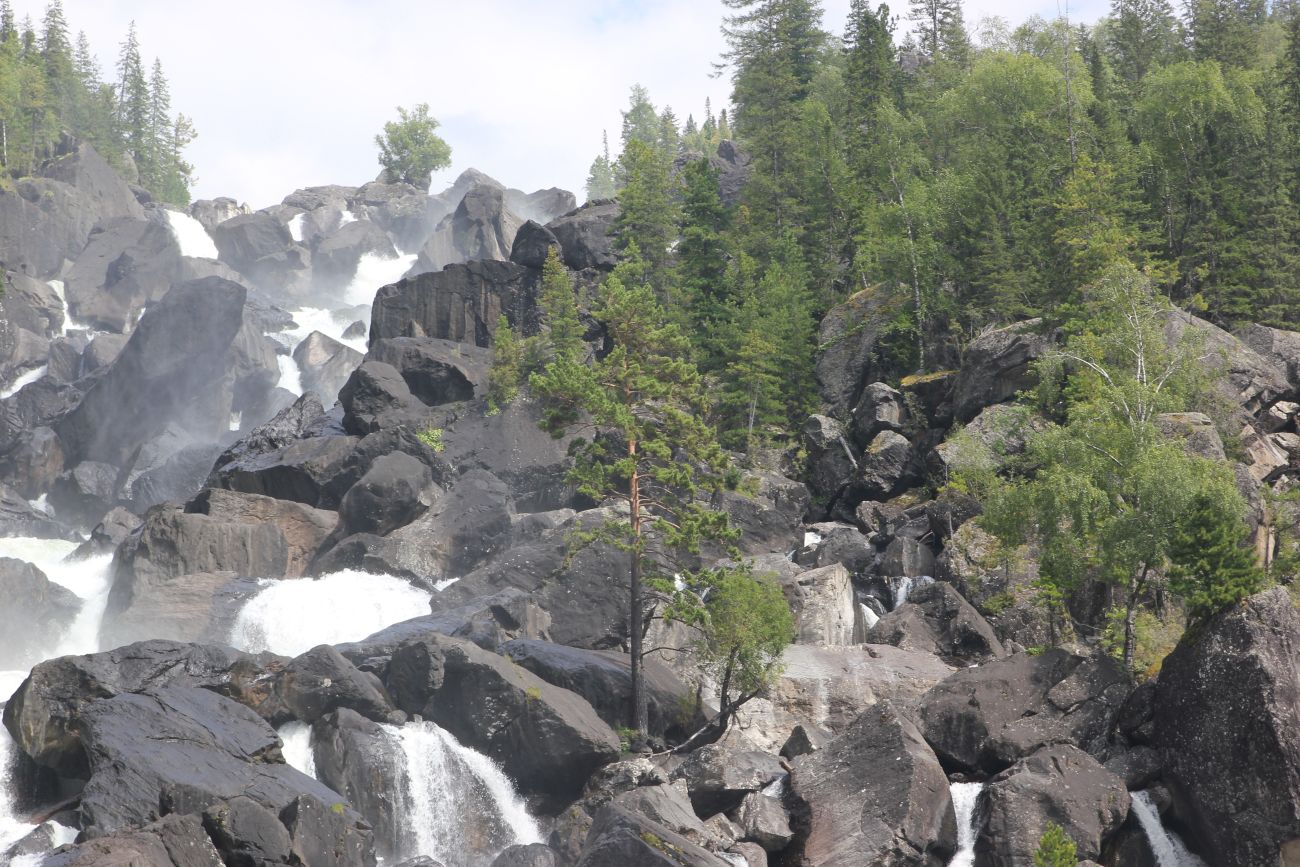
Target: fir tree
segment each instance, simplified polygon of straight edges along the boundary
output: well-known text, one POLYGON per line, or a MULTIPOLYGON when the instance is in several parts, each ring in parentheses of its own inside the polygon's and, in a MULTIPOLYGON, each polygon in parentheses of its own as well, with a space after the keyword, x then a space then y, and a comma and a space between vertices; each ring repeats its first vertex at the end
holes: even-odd
POLYGON ((617 222, 619 247, 625 250, 634 245, 643 257, 652 277, 652 284, 662 292, 668 285, 669 247, 675 237, 677 210, 669 162, 658 147, 634 138, 628 142, 620 159, 624 180, 619 196, 621 211, 617 222))
POLYGON ((607 132, 603 134, 603 152, 593 161, 586 184, 586 192, 588 200, 592 200, 613 198, 616 194, 615 172, 613 163, 610 157, 607 132))
POLYGON ((1039 839, 1039 843, 1033 857, 1034 867, 1075 867, 1077 860, 1077 846, 1059 825, 1049 822, 1046 829, 1039 839))
POLYGON ((117 66, 118 114, 117 122, 126 151, 135 162, 140 178, 152 177, 150 129, 150 93, 141 58, 135 22, 131 21, 120 52, 117 66))
POLYGON ((1185 519, 1177 528, 1170 546, 1169 557, 1172 565, 1169 578, 1170 589, 1183 600, 1193 621, 1213 615, 1263 588, 1265 580, 1263 572, 1256 566, 1253 552, 1246 545, 1247 530, 1240 516, 1224 506, 1223 502, 1202 494, 1194 500, 1185 519))
POLYGON ((495 414, 516 398, 524 377, 524 353, 519 336, 515 332, 506 316, 503 312, 499 317, 492 335, 492 364, 489 375, 488 396, 489 414, 495 414))
POLYGON ((544 327, 542 338, 544 348, 539 354, 543 363, 548 363, 557 359, 566 359, 573 362, 581 361, 586 350, 584 339, 585 329, 580 318, 573 285, 568 272, 560 260, 557 248, 552 246, 542 267, 542 284, 539 301, 544 327))

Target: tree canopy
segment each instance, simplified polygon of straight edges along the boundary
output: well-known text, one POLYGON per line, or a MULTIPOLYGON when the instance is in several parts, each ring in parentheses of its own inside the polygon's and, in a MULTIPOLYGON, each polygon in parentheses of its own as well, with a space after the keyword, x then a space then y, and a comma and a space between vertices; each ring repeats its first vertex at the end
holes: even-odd
POLYGON ((398 106, 398 120, 386 122, 382 133, 374 137, 379 150, 379 161, 389 182, 405 182, 423 190, 429 189, 433 172, 448 167, 451 161, 451 147, 435 133, 441 124, 430 115, 428 103, 419 103, 411 110, 398 106))

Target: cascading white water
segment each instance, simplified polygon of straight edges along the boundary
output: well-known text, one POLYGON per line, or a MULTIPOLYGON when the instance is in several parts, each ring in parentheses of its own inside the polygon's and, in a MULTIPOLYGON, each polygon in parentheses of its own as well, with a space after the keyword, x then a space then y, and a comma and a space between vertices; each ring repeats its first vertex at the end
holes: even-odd
MULTIPOLYGON (((12 780, 16 748, 7 730, 0 724, 0 854, 36 827, 23 822, 14 814, 13 796, 15 787, 12 780)), ((12 690, 8 690, 5 694, 6 699, 12 690)))
POLYGON ((346 302, 353 305, 371 304, 379 288, 397 281, 409 270, 417 258, 416 254, 400 255, 395 258, 385 258, 373 253, 361 255, 355 276, 344 291, 343 296, 346 302))
POLYGON ((259 593, 242 606, 231 631, 230 642, 236 648, 250 652, 268 651, 289 656, 296 656, 320 644, 335 644, 360 640, 393 624, 429 613, 430 594, 397 577, 346 570, 315 579, 265 580, 259 593))
POLYGON ((819 544, 823 541, 823 537, 818 533, 814 531, 806 531, 804 535, 803 546, 805 548, 814 546, 819 544))
POLYGON ((0 557, 10 557, 28 562, 36 566, 52 581, 62 586, 81 598, 82 604, 78 613, 61 637, 49 647, 31 648, 49 656, 91 653, 99 650, 99 632, 111 585, 111 553, 75 561, 67 559, 77 546, 74 542, 26 537, 0 538, 0 557))
POLYGON ((976 808, 979 796, 985 787, 985 783, 953 783, 949 786, 954 807, 958 836, 957 840, 958 846, 957 851, 947 867, 974 867, 974 848, 979 829, 976 824, 977 820, 976 808))
POLYGON ((863 621, 866 629, 870 629, 876 625, 879 621, 879 617, 874 610, 864 603, 860 603, 860 607, 863 621))
POLYGON ((501 768, 485 756, 461 745, 452 735, 429 721, 415 721, 400 727, 386 726, 403 763, 402 778, 394 798, 399 832, 397 860, 424 855, 451 867, 477 867, 491 863, 494 856, 509 845, 541 842, 540 830, 501 768))
POLYGON ((289 220, 288 227, 292 240, 297 243, 302 243, 304 239, 304 225, 306 213, 299 213, 289 220))
POLYGON ((1132 803, 1131 811, 1136 815, 1159 867, 1205 867, 1205 862, 1190 851, 1178 836, 1165 828, 1158 811, 1148 791, 1143 790, 1131 793, 1132 803))
POLYGON ((7 399, 15 394, 27 385, 35 382, 45 375, 48 369, 48 365, 42 365, 21 375, 13 382, 9 388, 0 392, 0 399, 7 399))
POLYGON ((277 385, 297 396, 301 396, 303 390, 299 366, 293 357, 288 355, 277 355, 277 362, 280 375, 277 385))
POLYGON ((215 259, 220 257, 214 242, 200 222, 188 214, 166 208, 165 212, 169 227, 179 246, 181 255, 189 257, 215 259))
POLYGON ((283 743, 282 752, 286 762, 292 767, 309 776, 316 778, 316 769, 312 738, 311 726, 307 723, 295 721, 284 725, 277 731, 283 743))
POLYGON ((891 611, 895 610, 907 601, 910 594, 916 588, 933 583, 933 578, 929 576, 910 577, 906 576, 898 576, 890 579, 890 585, 893 595, 891 611))

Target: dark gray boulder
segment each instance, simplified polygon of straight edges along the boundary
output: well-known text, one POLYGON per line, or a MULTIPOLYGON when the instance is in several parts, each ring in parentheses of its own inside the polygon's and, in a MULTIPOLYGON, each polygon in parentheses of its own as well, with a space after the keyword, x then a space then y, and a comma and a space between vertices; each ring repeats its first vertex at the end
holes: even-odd
POLYGON ((429 407, 472 399, 486 394, 491 361, 491 352, 475 346, 433 338, 402 337, 377 340, 372 344, 366 359, 385 363, 398 370, 413 396, 429 407))
POLYGON ((1234 867, 1288 860, 1300 843, 1300 733, 1293 722, 1300 713, 1300 680, 1295 649, 1300 638, 1300 620, 1285 589, 1279 587, 1257 594, 1216 616, 1191 634, 1166 658, 1153 696, 1155 744, 1163 756, 1166 781, 1171 787, 1185 825, 1194 829, 1199 848, 1211 863, 1234 867))
POLYGON ((257 710, 273 711, 271 671, 279 668, 284 660, 271 654, 247 654, 222 646, 151 640, 96 654, 62 657, 38 664, 4 708, 4 723, 20 749, 39 765, 54 769, 64 777, 85 779, 87 759, 81 743, 84 713, 97 700, 164 686, 209 688, 257 710))
POLYGON ((201 223, 207 231, 211 234, 217 225, 234 217, 250 213, 248 205, 242 205, 232 198, 228 197, 218 197, 214 199, 202 199, 192 202, 188 210, 189 214, 201 223))
POLYGON ((401 424, 418 424, 427 409, 412 393, 399 372, 390 365, 377 361, 366 361, 354 370, 339 393, 339 401, 344 410, 343 425, 348 433, 361 436, 401 424))
POLYGON ((850 445, 840 424, 829 416, 813 415, 804 424, 801 432, 803 445, 808 457, 808 468, 807 479, 812 495, 823 508, 833 503, 858 470, 858 461, 854 450, 850 445))
POLYGON ((1100 765, 1095 759, 1071 745, 1044 747, 990 780, 980 801, 985 821, 976 842, 976 859, 997 867, 1031 867, 1041 837, 1050 821, 1061 827, 1076 846, 1078 859, 1099 859, 1107 840, 1120 828, 1129 812, 1130 799, 1123 780, 1100 765))
POLYGON ((377 458, 366 473, 344 495, 339 507, 340 527, 338 532, 341 537, 359 532, 382 536, 409 523, 427 510, 436 492, 432 486, 432 477, 429 467, 414 457, 402 452, 394 452, 377 458))
POLYGON ((602 809, 595 818, 576 867, 603 867, 616 864, 625 867, 681 867, 686 864, 695 867, 726 867, 730 864, 679 834, 649 819, 612 803, 602 809))
POLYGON ((875 644, 890 644, 905 649, 928 651, 945 658, 971 662, 1003 657, 1006 653, 991 626, 951 585, 945 582, 936 582, 912 589, 906 602, 880 619, 867 635, 867 642, 875 644))
POLYGON ((222 404, 210 385, 225 375, 229 351, 241 324, 246 293, 243 287, 215 277, 177 285, 149 309, 109 371, 92 384, 78 405, 55 425, 71 463, 92 459, 120 466, 128 463, 134 450, 173 421, 184 425, 197 436, 215 440, 228 432, 229 403, 222 404))
POLYGON ((468 190, 452 214, 441 221, 421 251, 413 268, 413 273, 439 271, 448 265, 479 260, 508 261, 515 237, 523 220, 507 207, 504 190, 494 183, 477 184, 468 190))
POLYGON ((62 848, 42 858, 41 863, 53 867, 170 867, 226 867, 224 862, 204 827, 202 816, 195 814, 170 815, 136 830, 130 830, 86 840, 75 846, 62 848))
POLYGON ((134 324, 142 308, 157 301, 182 277, 180 247, 170 227, 162 221, 119 218, 97 228, 67 274, 65 293, 70 314, 81 322, 101 330, 124 333, 134 324))
POLYGON ((397 648, 387 670, 386 685, 397 706, 408 713, 418 713, 452 732, 460 741, 500 762, 524 793, 533 795, 555 808, 571 802, 594 770, 618 758, 619 740, 586 700, 570 691, 555 687, 507 660, 465 640, 429 634, 422 639, 397 648))
POLYGON ((545 227, 554 235, 560 246, 563 263, 572 270, 579 271, 591 268, 601 270, 612 270, 617 263, 617 254, 613 247, 611 232, 621 212, 621 206, 614 200, 593 200, 549 222, 545 227))
POLYGON ((1033 363, 1044 356, 1052 344, 1052 336, 1042 333, 1044 323, 1039 319, 1031 319, 981 334, 965 350, 962 366, 954 385, 954 415, 959 422, 966 422, 974 418, 985 407, 1004 402, 1035 383, 1032 367, 1033 363))
POLYGON ((358 670, 334 648, 328 645, 320 645, 295 658, 285 666, 276 683, 276 693, 288 712, 303 722, 312 723, 338 708, 347 708, 375 721, 389 721, 394 709, 378 680, 358 670))
POLYGON ((491 867, 558 867, 557 855, 551 848, 543 844, 536 843, 532 844, 511 846, 502 851, 492 863, 491 867))
POLYGON ((876 343, 890 313, 889 302, 883 291, 868 289, 859 292, 829 310, 823 318, 819 330, 819 352, 816 362, 816 373, 821 400, 828 414, 838 419, 848 419, 864 388, 880 378, 875 353, 876 343))
POLYGON ((857 474, 852 478, 841 509, 856 505, 864 500, 884 500, 904 491, 918 480, 920 467, 916 452, 911 442, 900 434, 890 430, 885 430, 875 436, 859 458, 857 474))
POLYGON ((57 476, 49 492, 49 503, 63 521, 81 527, 94 526, 117 503, 121 487, 121 471, 114 465, 99 461, 82 461, 57 476))
POLYGON ((213 229, 212 234, 221 260, 255 282, 268 275, 263 272, 263 260, 282 254, 294 246, 294 241, 287 227, 277 218, 267 213, 258 212, 237 216, 224 221, 213 229))
POLYGON ((35 508, 17 492, 5 485, 0 484, 0 534, 7 536, 23 536, 47 539, 67 539, 74 540, 78 537, 73 531, 56 521, 48 514, 35 508))
POLYGON ((797 759, 791 772, 789 800, 796 837, 783 861, 802 867, 873 867, 915 865, 943 867, 956 848, 955 818, 946 775, 935 756, 911 722, 886 701, 871 708, 820 751, 797 759))
POLYGON ((968 771, 998 772, 1044 745, 1067 743, 1101 756, 1122 706, 1132 688, 1132 680, 1119 663, 1109 656, 1080 657, 1055 647, 1037 655, 1022 653, 956 672, 928 692, 920 702, 920 731, 947 766, 968 771))
POLYGON ((705 817, 737 808, 748 794, 760 791, 783 775, 785 770, 777 756, 754 750, 743 750, 716 743, 695 749, 672 773, 672 779, 684 781, 692 804, 697 814, 705 817))
POLYGON ((267 452, 255 452, 251 449, 227 461, 228 452, 218 459, 217 467, 207 481, 210 486, 301 503, 322 508, 337 508, 339 495, 326 492, 329 485, 355 451, 359 442, 357 437, 338 435, 306 437, 267 452))
MULTIPOLYGON (((123 694, 92 703, 83 714, 82 735, 92 773, 81 796, 81 816, 87 832, 94 836, 121 831, 157 820, 163 814, 201 812, 243 796, 276 818, 305 794, 322 803, 341 806, 350 827, 344 838, 330 841, 336 848, 347 848, 351 836, 370 842, 360 816, 341 803, 341 797, 315 780, 282 763, 279 755, 280 741, 274 730, 247 708, 208 690, 163 687, 136 694, 123 694)), ((249 825, 265 819, 248 817, 249 825)))
POLYGON ((869 384, 864 388, 853 409, 849 428, 853 442, 860 449, 866 448, 876 435, 885 430, 900 431, 909 417, 902 393, 885 383, 878 382, 869 384))
POLYGON ((406 278, 377 290, 373 306, 369 341, 395 337, 434 337, 487 348, 500 315, 504 312, 514 327, 533 334, 537 324, 536 296, 540 276, 537 271, 506 261, 473 261, 463 264, 451 265, 443 270, 406 278))
MULTIPOLYGON (((585 650, 533 639, 516 639, 499 646, 498 651, 515 663, 551 684, 576 693, 588 701, 604 721, 615 728, 625 725, 630 718, 631 681, 630 660, 627 654, 610 651, 585 650)), ((682 741, 706 722, 695 705, 692 689, 665 665, 653 659, 647 659, 643 669, 649 709, 648 722, 650 734, 682 741)))
POLYGON ((560 251, 559 243, 553 232, 542 225, 530 219, 521 226, 516 234, 509 257, 512 262, 528 268, 539 269, 543 266, 551 250, 560 251))

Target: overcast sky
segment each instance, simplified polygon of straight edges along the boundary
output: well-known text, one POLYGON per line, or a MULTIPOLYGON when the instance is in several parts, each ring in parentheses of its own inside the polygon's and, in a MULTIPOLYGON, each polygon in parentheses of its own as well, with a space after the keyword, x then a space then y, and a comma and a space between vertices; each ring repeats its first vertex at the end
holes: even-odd
MULTIPOLYGON (((701 116, 706 96, 716 109, 726 104, 729 81, 710 76, 724 44, 718 28, 724 12, 720 0, 357 0, 178 2, 174 0, 63 0, 72 31, 85 30, 109 79, 129 22, 135 19, 146 63, 160 57, 171 86, 173 108, 191 116, 200 136, 187 153, 198 174, 195 199, 229 195, 258 208, 273 204, 298 187, 331 183, 357 185, 379 172, 373 138, 398 107, 427 102, 453 152, 453 166, 433 178, 435 192, 471 165, 525 191, 558 185, 575 191, 580 200, 588 166, 600 147, 602 128, 616 141, 629 86, 644 83, 656 105, 670 104, 680 118, 701 116)), ((1060 9, 1056 0, 966 0, 966 16, 972 26, 984 15, 1002 15, 1014 24, 1033 14, 1054 18, 1060 9)), ((1069 11, 1075 20, 1094 20, 1107 9, 1105 0, 1074 0, 1069 11)), ((840 33, 850 0, 825 0, 827 30, 840 33)), ((45 3, 15 0, 15 10, 39 22, 45 3)))

